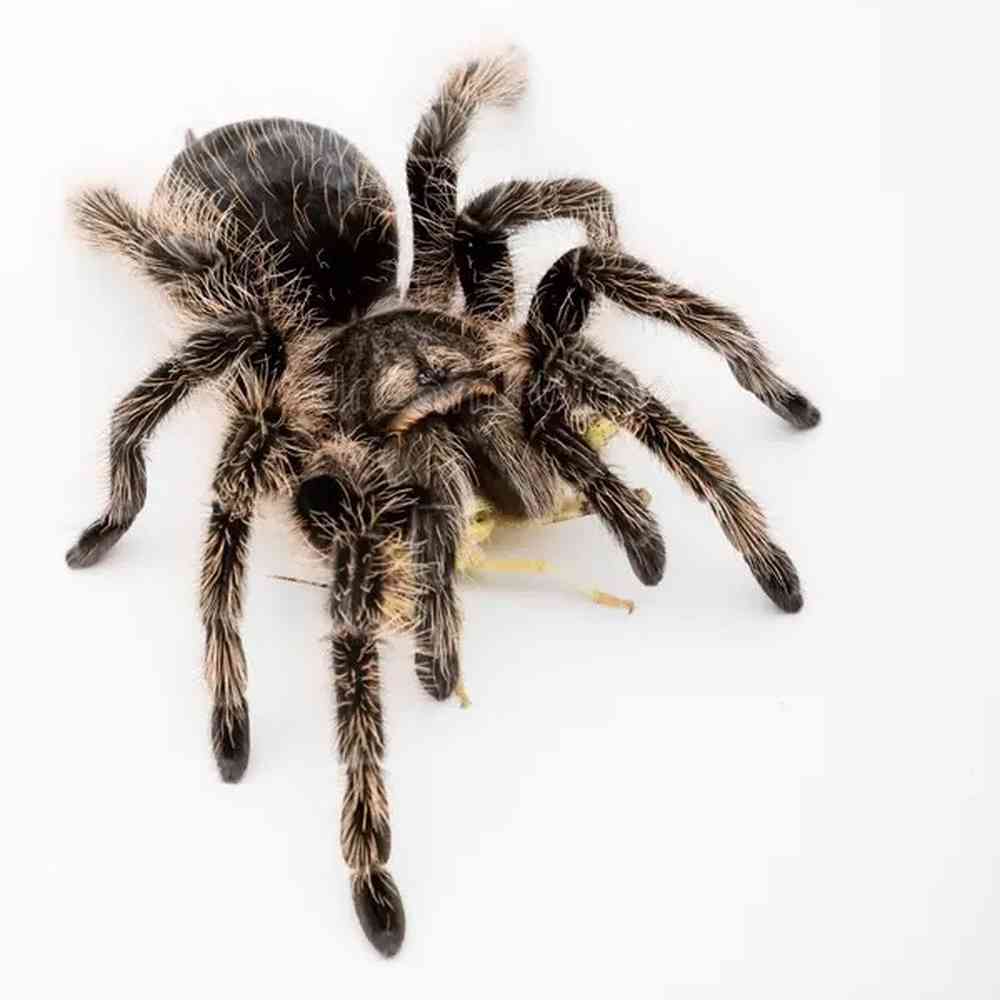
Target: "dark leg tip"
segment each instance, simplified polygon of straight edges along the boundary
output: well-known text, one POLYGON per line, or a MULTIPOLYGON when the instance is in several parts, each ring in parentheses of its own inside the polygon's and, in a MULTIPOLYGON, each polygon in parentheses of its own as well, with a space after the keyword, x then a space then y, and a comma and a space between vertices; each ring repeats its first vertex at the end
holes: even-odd
POLYGON ((95 564, 111 549, 124 533, 125 527, 109 525, 103 520, 98 520, 83 531, 77 543, 65 555, 67 565, 72 569, 86 568, 95 564))
POLYGON ((821 420, 821 413, 803 394, 795 393, 785 403, 789 422, 799 429, 807 429, 817 426, 821 420))
POLYGON ((68 567, 74 569, 86 568, 93 565, 99 560, 101 553, 91 548, 89 549, 78 543, 67 551, 65 556, 65 560, 68 567))
POLYGON ((798 613, 802 608, 804 603, 802 594, 797 585, 793 588, 789 588, 779 585, 763 587, 776 606, 786 613, 798 613))
POLYGON ((212 745, 221 778, 225 783, 236 783, 243 777, 248 764, 250 747, 249 717, 245 704, 241 714, 227 713, 223 708, 215 707, 212 714, 211 729, 212 745))
POLYGON ((439 664, 435 658, 429 654, 418 650, 415 656, 416 671, 422 686, 431 697, 439 701, 446 701, 454 692, 458 678, 457 664, 453 669, 451 664, 446 665, 439 664))
POLYGON ((368 939, 379 953, 385 957, 392 957, 400 950, 405 934, 405 915, 401 898, 393 880, 385 869, 377 868, 368 873, 353 876, 352 892, 356 914, 368 939))
POLYGON ((796 613, 800 611, 804 603, 798 575, 793 563, 782 549, 774 547, 766 564, 759 567, 751 564, 751 569, 762 588, 778 608, 787 613, 796 613))
POLYGON ((665 571, 666 559, 665 545, 658 531, 654 529, 636 539, 626 542, 626 552, 635 575, 644 585, 653 586, 660 582, 665 571))

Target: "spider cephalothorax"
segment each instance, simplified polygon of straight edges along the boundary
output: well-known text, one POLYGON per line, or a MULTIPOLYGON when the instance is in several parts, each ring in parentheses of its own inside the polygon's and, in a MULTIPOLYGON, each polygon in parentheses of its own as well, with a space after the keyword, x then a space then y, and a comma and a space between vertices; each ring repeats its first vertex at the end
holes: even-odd
POLYGON ((737 315, 659 276, 620 248, 610 194, 597 183, 579 179, 500 183, 457 210, 457 158, 468 124, 479 105, 513 103, 524 88, 518 60, 505 56, 468 63, 452 72, 417 128, 406 164, 414 233, 414 265, 405 295, 397 290, 397 235, 393 203, 380 177, 354 146, 332 131, 279 118, 227 126, 189 142, 158 186, 148 212, 137 209, 112 190, 86 191, 77 202, 77 220, 91 240, 119 251, 165 289, 191 329, 179 349, 133 389, 113 412, 110 447, 111 487, 107 508, 66 555, 71 567, 89 566, 102 557, 133 523, 145 499, 144 445, 164 416, 195 389, 213 382, 229 403, 230 422, 216 473, 201 576, 206 672, 213 699, 212 743, 223 780, 237 781, 246 768, 250 746, 246 664, 239 632, 246 554, 252 517, 263 496, 285 497, 300 532, 328 565, 339 751, 347 771, 341 835, 358 915, 369 938, 384 955, 397 951, 404 933, 403 903, 387 870, 390 839, 384 780, 378 642, 389 630, 406 629, 415 637, 417 675, 433 698, 448 698, 459 683, 460 615, 455 592, 456 570, 471 563, 494 518, 544 520, 585 512, 598 515, 623 548, 639 580, 653 585, 662 577, 666 550, 643 491, 629 489, 601 458, 599 444, 611 426, 629 432, 708 505, 765 592, 786 612, 803 604, 794 565, 769 536, 763 514, 718 455, 661 401, 584 336, 589 310, 601 299, 678 326, 724 357, 738 382, 795 427, 813 427, 820 415, 802 394, 775 373, 758 341, 737 315), (530 222, 562 217, 581 222, 587 242, 558 258, 536 288, 524 323, 516 322, 509 234, 530 222))

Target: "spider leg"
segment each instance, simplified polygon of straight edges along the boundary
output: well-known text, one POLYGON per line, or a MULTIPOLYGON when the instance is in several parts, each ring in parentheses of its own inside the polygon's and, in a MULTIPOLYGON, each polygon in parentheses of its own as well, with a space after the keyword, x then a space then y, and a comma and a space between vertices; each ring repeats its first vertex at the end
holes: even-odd
POLYGON ((483 105, 511 106, 520 98, 525 88, 524 69, 516 52, 509 52, 496 57, 472 61, 457 67, 448 75, 435 100, 419 122, 410 147, 406 168, 413 221, 414 255, 408 298, 415 304, 428 307, 446 308, 451 299, 455 284, 455 267, 452 250, 456 213, 458 160, 461 147, 475 113, 483 105))
POLYGON ((696 495, 708 503, 729 540, 742 555, 762 588, 783 611, 796 612, 803 606, 797 571, 786 553, 769 538, 764 513, 735 478, 724 460, 654 395, 640 385, 631 373, 579 336, 593 294, 580 265, 581 251, 571 251, 551 268, 532 306, 528 329, 535 342, 536 383, 528 387, 525 397, 530 413, 543 400, 554 398, 554 406, 570 411, 581 409, 601 414, 628 430, 696 495))
MULTIPOLYGON (((508 238, 518 230, 533 223, 563 218, 577 221, 582 225, 589 244, 610 249, 617 245, 618 233, 611 193, 597 182, 584 179, 561 179, 543 181, 514 180, 495 185, 474 198, 465 206, 456 224, 454 254, 468 313, 489 322, 501 323, 510 322, 515 306, 515 278, 508 238)), ((616 429, 605 420, 586 429, 585 438, 599 452, 616 429)), ((587 507, 587 501, 579 495, 573 499, 577 506, 587 507)))
POLYGON ((531 442, 550 460, 556 471, 569 485, 577 489, 624 549, 636 576, 647 586, 659 583, 664 571, 666 555, 663 539, 655 520, 635 491, 631 489, 607 466, 581 433, 575 429, 571 411, 562 398, 558 388, 541 380, 526 389, 524 401, 525 426, 531 442))
POLYGON ((173 356, 158 366, 119 402, 112 415, 110 439, 110 488, 107 506, 103 514, 83 531, 77 543, 67 552, 66 561, 71 568, 88 567, 100 560, 130 527, 144 504, 146 495, 145 445, 159 424, 195 387, 221 374, 249 350, 258 335, 254 317, 236 315, 194 332, 173 356))
POLYGON ((464 524, 461 511, 436 497, 428 496, 415 512, 412 537, 414 546, 419 588, 414 613, 417 649, 415 661, 417 676, 427 693, 438 700, 445 700, 453 693, 460 676, 459 647, 461 632, 461 617, 455 585, 455 562, 464 524))
POLYGON ((445 700, 452 695, 460 678, 460 645, 462 621, 456 586, 457 565, 472 497, 466 455, 457 439, 445 426, 432 424, 412 434, 400 436, 396 444, 396 460, 407 475, 415 478, 419 491, 409 530, 416 589, 413 611, 416 651, 415 662, 418 679, 429 695, 438 700, 445 700))
POLYGON ((211 726, 212 746, 222 780, 228 783, 237 782, 244 774, 249 758, 250 743, 248 707, 246 698, 247 676, 246 662, 239 629, 252 510, 240 511, 228 509, 216 500, 212 506, 205 540, 201 574, 201 611, 205 634, 205 674, 213 699, 211 726))
POLYGON ((296 503, 299 519, 312 543, 330 559, 332 570, 330 607, 333 616, 332 663, 336 704, 338 752, 347 772, 341 820, 341 851, 351 871, 353 904, 365 934, 380 953, 389 957, 399 951, 405 931, 405 915, 399 893, 386 867, 391 847, 387 797, 382 765, 385 746, 377 640, 387 618, 387 591, 392 587, 393 537, 400 535, 415 502, 411 492, 391 486, 374 467, 363 447, 347 439, 334 443, 331 460, 300 486, 296 503))
POLYGON ((174 231, 154 217, 131 204, 119 193, 110 187, 85 190, 72 205, 76 223, 87 240, 98 247, 120 253, 158 284, 170 286, 187 278, 206 274, 223 258, 219 250, 210 240, 174 231))
POLYGON ((565 254, 549 271, 539 288, 535 301, 537 307, 546 304, 549 310, 558 309, 558 299, 571 279, 591 296, 599 293, 624 308, 677 326, 723 356, 737 381, 775 413, 797 428, 807 429, 820 423, 820 411, 796 388, 776 373, 762 345, 743 320, 730 310, 663 278, 644 262, 614 249, 583 247, 565 254))
POLYGON ((725 460, 661 401, 647 391, 642 398, 642 406, 627 414, 620 410, 617 415, 622 424, 698 497, 708 504, 730 542, 743 557, 755 578, 774 603, 785 612, 798 612, 803 602, 798 574, 788 554, 770 539, 764 512, 736 479, 725 460))
POLYGON ((350 628, 337 630, 332 641, 333 680, 335 690, 339 755, 346 768, 346 782, 341 821, 341 843, 343 856, 351 870, 352 892, 356 912, 365 934, 380 953, 388 957, 399 951, 405 932, 405 915, 401 898, 394 881, 385 867, 391 847, 387 797, 382 767, 384 740, 378 655, 375 640, 370 633, 350 628))
POLYGON ((510 319, 515 303, 515 280, 508 239, 518 229, 535 222, 564 218, 579 221, 583 226, 590 244, 600 247, 611 247, 617 243, 617 228, 611 194, 598 182, 582 179, 562 179, 541 181, 514 180, 495 185, 474 198, 463 208, 455 226, 454 253, 467 313, 500 323, 510 319))
POLYGON ((205 635, 205 673, 213 701, 211 725, 212 745, 221 777, 227 783, 241 780, 249 759, 250 743, 246 662, 239 630, 242 613, 244 581, 252 518, 261 495, 288 494, 295 471, 295 439, 285 429, 278 410, 261 402, 259 412, 245 412, 232 420, 214 478, 214 497, 204 544, 200 585, 200 606, 205 635))
POLYGON ((658 525, 642 500, 642 494, 629 488, 606 464, 578 426, 573 401, 565 395, 565 366, 561 363, 587 317, 593 295, 575 281, 564 281, 558 286, 551 276, 565 256, 546 274, 532 301, 517 378, 522 382, 521 404, 525 431, 531 444, 548 458, 558 475, 577 491, 623 547, 637 577, 646 585, 657 584, 662 577, 666 558, 665 546, 658 525))

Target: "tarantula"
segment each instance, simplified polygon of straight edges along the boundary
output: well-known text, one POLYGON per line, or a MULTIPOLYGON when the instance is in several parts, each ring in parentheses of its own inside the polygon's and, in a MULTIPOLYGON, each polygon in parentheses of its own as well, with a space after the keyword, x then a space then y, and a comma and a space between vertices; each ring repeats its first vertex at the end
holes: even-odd
POLYGON ((329 567, 331 646, 339 754, 347 770, 340 843, 351 874, 354 906, 366 935, 383 955, 395 954, 406 924, 400 895, 386 868, 391 839, 382 764, 384 745, 377 642, 390 629, 413 632, 418 680, 433 698, 446 699, 458 684, 461 620, 454 578, 472 513, 482 501, 504 518, 550 519, 571 489, 618 540, 642 584, 657 584, 665 568, 664 540, 639 491, 632 491, 605 463, 586 432, 597 419, 629 431, 708 506, 766 594, 784 611, 797 612, 803 602, 795 567, 768 534, 763 514, 718 455, 634 376, 587 340, 584 323, 598 299, 676 325, 724 357, 738 383, 796 428, 813 427, 820 414, 799 391, 775 373, 757 339, 737 315, 665 279, 619 247, 611 196, 590 180, 508 181, 457 207, 459 149, 478 107, 514 104, 525 86, 520 61, 507 54, 466 63, 452 71, 415 131, 406 166, 413 223, 414 261, 406 294, 398 292, 395 206, 383 180, 357 148, 333 130, 285 119, 252 120, 188 138, 143 212, 111 189, 88 190, 74 203, 77 222, 92 242, 119 252, 164 289, 189 325, 185 341, 117 404, 110 423, 110 493, 106 508, 66 555, 70 567, 89 567, 105 555, 135 521, 146 496, 145 444, 168 413, 198 387, 216 384, 229 404, 229 424, 214 480, 200 583, 213 750, 223 781, 238 781, 247 766, 250 742, 246 666, 239 630, 250 523, 261 497, 283 497, 305 539, 329 567), (508 236, 531 222, 564 217, 582 223, 587 242, 556 259, 534 292, 525 323, 515 322, 515 286, 508 236), (464 307, 451 311, 460 283, 464 307))

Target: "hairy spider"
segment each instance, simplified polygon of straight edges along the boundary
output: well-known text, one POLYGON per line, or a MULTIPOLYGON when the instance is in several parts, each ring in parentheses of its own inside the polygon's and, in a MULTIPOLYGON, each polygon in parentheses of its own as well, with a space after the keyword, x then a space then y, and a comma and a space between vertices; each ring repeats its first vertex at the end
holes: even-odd
POLYGON ((357 913, 368 939, 386 956, 399 949, 406 924, 400 896, 388 871, 390 833, 384 778, 378 642, 391 629, 414 634, 418 680, 433 698, 446 699, 459 683, 460 614, 454 579, 461 553, 481 540, 473 514, 484 506, 501 517, 544 521, 558 515, 570 489, 580 509, 595 513, 619 542, 641 582, 655 585, 664 573, 665 545, 645 502, 604 463, 588 429, 608 421, 632 434, 708 506, 764 591, 785 612, 803 604, 795 566, 769 536, 763 514, 718 455, 624 367, 607 357, 583 336, 588 313, 599 298, 679 327, 722 355, 739 383, 796 428, 813 427, 820 414, 800 392, 775 373, 757 339, 737 315, 665 279, 619 248, 610 194, 590 180, 512 181, 495 185, 457 210, 457 157, 472 117, 482 104, 512 105, 525 88, 519 60, 509 53, 456 67, 417 126, 406 165, 414 235, 414 267, 404 296, 397 289, 397 234, 394 204, 382 179, 356 147, 332 130, 285 119, 256 120, 223 127, 187 142, 142 212, 111 189, 88 190, 76 201, 76 219, 91 241, 120 252, 166 291, 190 327, 181 346, 123 398, 110 421, 110 494, 106 509, 66 555, 72 568, 95 564, 132 525, 146 497, 145 444, 166 415, 199 386, 218 386, 231 416, 215 477, 200 577, 206 673, 213 700, 211 739, 223 781, 239 781, 249 760, 247 673, 239 629, 250 522, 262 496, 285 497, 299 529, 328 566, 339 753, 346 768, 341 840, 357 913), (530 222, 555 218, 578 220, 587 240, 552 264, 534 293, 525 323, 514 321, 514 278, 507 236, 530 222), (459 282, 465 306, 452 311, 459 282))

